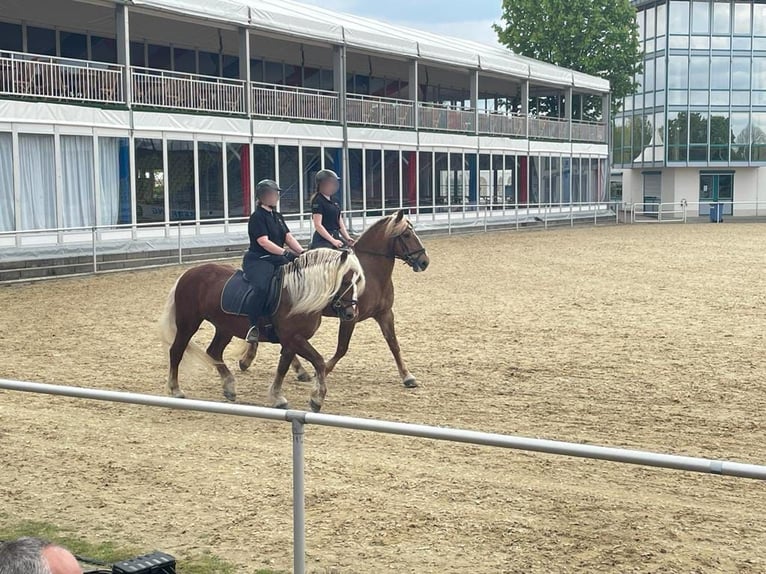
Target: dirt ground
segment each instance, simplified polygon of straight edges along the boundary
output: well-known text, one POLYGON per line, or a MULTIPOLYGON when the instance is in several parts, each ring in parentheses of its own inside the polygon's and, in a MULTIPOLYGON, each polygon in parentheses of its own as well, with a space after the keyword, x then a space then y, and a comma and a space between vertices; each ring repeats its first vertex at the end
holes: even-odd
MULTIPOLYGON (((325 412, 433 424, 760 463, 766 463, 764 324, 766 320, 766 225, 664 225, 644 225, 432 238, 425 241, 433 264, 424 275, 397 266, 397 326, 407 361, 422 387, 403 389, 384 341, 372 321, 358 326, 349 355, 331 376, 325 412)), ((323 428, 307 428, 307 562, 314 572, 510 573, 579 572, 766 572, 765 485, 759 482, 323 428)), ((208 415, 0 392, 0 514, 55 523, 93 540, 117 540, 180 554, 207 549, 253 573, 260 568, 291 570, 290 426, 208 415)), ((164 395, 166 358, 154 325, 180 267, 0 287, 0 377, 164 395)), ((239 400, 263 404, 277 355, 275 346, 263 345, 253 372, 237 373, 239 400)), ((181 383, 190 398, 223 399, 216 374, 195 370, 182 374, 181 383)), ((290 376, 285 393, 294 406, 305 407, 310 388, 290 376)), ((332 353, 337 322, 327 319, 315 341, 326 357, 332 353)), ((226 359, 234 368, 238 349, 232 345, 226 359)))

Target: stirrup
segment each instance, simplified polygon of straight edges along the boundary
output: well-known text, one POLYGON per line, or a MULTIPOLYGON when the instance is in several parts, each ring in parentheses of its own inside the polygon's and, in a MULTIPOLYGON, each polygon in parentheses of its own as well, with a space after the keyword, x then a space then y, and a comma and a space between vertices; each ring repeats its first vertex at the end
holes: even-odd
POLYGON ((251 344, 257 344, 259 341, 259 337, 260 335, 258 326, 255 325, 250 327, 246 336, 245 341, 251 344))

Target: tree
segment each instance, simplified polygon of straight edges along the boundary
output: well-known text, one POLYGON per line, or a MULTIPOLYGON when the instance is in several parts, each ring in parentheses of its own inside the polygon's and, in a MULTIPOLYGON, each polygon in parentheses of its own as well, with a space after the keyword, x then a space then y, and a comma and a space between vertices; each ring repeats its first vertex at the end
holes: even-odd
POLYGON ((516 54, 540 60, 606 79, 610 82, 613 99, 613 112, 620 108, 625 97, 634 93, 637 87, 635 76, 642 71, 643 54, 640 48, 636 12, 628 0, 503 0, 502 26, 496 24, 492 25, 500 42, 516 54))

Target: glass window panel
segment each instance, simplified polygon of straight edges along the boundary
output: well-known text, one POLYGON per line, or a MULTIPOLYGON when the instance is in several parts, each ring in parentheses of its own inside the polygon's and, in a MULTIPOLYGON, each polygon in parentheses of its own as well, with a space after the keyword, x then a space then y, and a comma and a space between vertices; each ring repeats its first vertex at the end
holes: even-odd
POLYGON ((747 37, 734 37, 732 40, 732 49, 736 51, 751 51, 751 38, 747 37))
POLYGON ((199 62, 198 73, 202 75, 215 76, 220 76, 220 59, 218 54, 209 52, 199 51, 199 62))
POLYGON ((710 97, 710 102, 712 106, 728 106, 730 98, 730 91, 712 91, 710 97))
POLYGON ((199 198, 199 219, 221 219, 225 218, 224 207, 223 184, 224 172, 223 167, 222 142, 198 142, 198 176, 199 198))
POLYGON ((750 86, 750 66, 751 62, 750 58, 734 57, 732 60, 731 86, 733 90, 749 90, 750 86))
POLYGON ((303 71, 304 78, 303 81, 303 87, 314 89, 321 89, 321 81, 320 70, 317 68, 305 67, 303 71))
POLYGON ((307 146, 302 148, 303 158, 303 188, 302 193, 303 209, 304 213, 311 213, 310 199, 316 189, 315 182, 315 176, 317 172, 321 170, 321 150, 317 147, 309 147, 307 146))
POLYGON ((56 35, 54 30, 50 29, 27 26, 27 46, 28 52, 45 55, 56 56, 56 35))
POLYGON ((60 139, 61 151, 61 173, 63 188, 62 220, 63 227, 68 228, 91 226, 95 224, 95 194, 93 138, 88 136, 70 136, 62 135, 60 139))
POLYGON ((376 78, 374 77, 370 79, 370 94, 380 96, 386 96, 386 87, 387 83, 385 79, 381 78, 376 78))
POLYGON ((667 15, 666 10, 666 4, 659 4, 656 9, 656 35, 659 37, 666 35, 666 19, 667 15))
POLYGON ((666 94, 664 90, 658 90, 655 94, 655 101, 657 106, 661 106, 666 104, 665 100, 666 94))
POLYGON ((708 142, 708 114, 705 112, 691 112, 689 116, 689 136, 690 134, 689 142, 692 144, 704 144, 708 142))
POLYGON ((13 142, 11 133, 0 132, 0 231, 11 231, 15 230, 15 210, 13 156, 12 151, 13 142))
POLYGON ((656 40, 656 51, 661 51, 665 50, 666 46, 666 38, 667 37, 663 36, 662 37, 658 37, 656 40))
POLYGON ((668 161, 686 161, 688 153, 688 116, 686 112, 670 112, 668 115, 667 140, 668 138, 668 161))
POLYGON ((730 57, 713 56, 711 66, 711 87, 714 89, 729 89, 730 63, 730 57))
POLYGON ((165 220, 164 201, 164 195, 165 175, 163 161, 163 143, 161 139, 148 139, 136 138, 134 143, 135 147, 135 161, 136 211, 137 223, 145 223, 165 220))
POLYGON ((690 2, 682 0, 678 1, 674 0, 670 2, 669 22, 670 32, 672 34, 688 34, 689 30, 690 20, 689 16, 690 2))
POLYGON ((732 113, 731 118, 732 145, 731 148, 731 161, 748 161, 749 157, 749 150, 751 135, 751 127, 748 113, 732 113))
POLYGON ((708 34, 710 27, 710 5, 707 0, 695 0, 692 4, 692 34, 708 34))
POLYGON ((223 77, 235 79, 238 79, 240 74, 239 65, 239 56, 225 55, 223 57, 223 77))
POLYGON ((689 60, 687 56, 670 56, 669 59, 668 82, 668 87, 673 88, 688 88, 689 84, 689 60))
POLYGON ((272 145, 257 144, 253 146, 253 160, 254 182, 258 182, 264 179, 276 179, 275 147, 272 145))
POLYGON ((142 67, 146 67, 145 48, 145 44, 141 42, 130 42, 130 62, 132 66, 142 67))
POLYGON ((351 204, 351 209, 355 211, 361 211, 363 207, 363 166, 362 162, 363 150, 359 149, 349 149, 349 180, 348 184, 350 192, 351 204))
POLYGON ((688 95, 687 91, 683 90, 670 90, 668 94, 669 105, 676 106, 684 106, 688 104, 688 95))
POLYGON ((421 208, 420 212, 423 212, 422 206, 426 206, 431 205, 433 196, 433 188, 432 165, 433 156, 432 152, 419 152, 419 179, 418 190, 419 201, 421 208))
POLYGON ((196 74, 197 70, 196 54, 195 50, 179 48, 174 48, 174 70, 180 72, 196 74))
POLYGON ((752 60, 752 90, 762 90, 766 89, 766 57, 754 57, 752 60))
POLYGON ((264 82, 264 78, 263 61, 255 59, 250 59, 251 77, 251 81, 256 82, 264 82))
POLYGON ((730 6, 729 2, 715 2, 713 6, 713 34, 730 34, 730 6))
POLYGON ((709 79, 709 66, 710 64, 709 57, 705 56, 692 56, 691 58, 689 83, 693 89, 707 89, 710 84, 709 79))
POLYGON ((384 176, 385 174, 384 204, 386 209, 395 209, 400 207, 400 164, 399 151, 384 150, 384 176))
POLYGON ((734 106, 750 106, 750 91, 735 91, 731 93, 731 104, 734 106))
POLYGON ((235 218, 248 216, 251 212, 250 183, 249 179, 250 169, 250 144, 238 143, 227 143, 226 150, 227 172, 228 218, 235 218))
POLYGON ((333 70, 329 70, 321 69, 321 89, 335 91, 334 81, 334 77, 333 70))
POLYGON ((692 106, 707 106, 709 103, 709 92, 706 90, 692 90, 689 95, 689 104, 692 106))
POLYGON ((170 47, 149 44, 147 49, 148 61, 148 67, 157 69, 170 70, 171 64, 171 54, 170 47))
POLYGON ((284 68, 282 63, 266 61, 265 64, 265 72, 264 78, 265 83, 284 85, 284 68))
POLYGON ((57 220, 56 213, 56 171, 54 155, 54 137, 50 135, 39 135, 19 134, 19 143, 20 169, 19 177, 20 191, 20 217, 22 230, 41 229, 51 229, 56 227, 57 220))
POLYGON ((3 22, 0 22, 0 50, 23 52, 22 29, 21 24, 15 24, 3 22))
POLYGON ((63 57, 84 60, 88 60, 87 37, 85 34, 81 34, 61 31, 60 36, 60 55, 63 57))
POLYGON ((663 90, 666 86, 666 66, 664 57, 660 57, 655 60, 655 88, 658 90, 663 90))
POLYGON ((644 88, 646 92, 650 92, 654 91, 655 87, 655 59, 651 59, 644 62, 644 73, 645 77, 644 84, 644 88))
MULTIPOLYGON (((413 206, 416 204, 417 191, 416 187, 417 159, 417 152, 411 151, 402 151, 401 156, 402 178, 402 207, 413 206)), ((455 169, 455 163, 453 163, 453 169, 455 169)))
POLYGON ((367 204, 367 214, 373 216, 382 214, 377 208, 382 208, 383 197, 382 188, 382 150, 368 150, 365 150, 365 180, 367 204))
POLYGON ((100 62, 117 63, 117 44, 115 39, 96 36, 91 36, 91 59, 100 62))
POLYGON ((710 119, 710 162, 725 162, 729 161, 729 152, 731 143, 734 141, 730 121, 728 116, 728 112, 712 112, 710 119))
POLYGON ((669 47, 671 48, 684 49, 689 48, 689 40, 688 36, 670 36, 669 47))
POLYGON ((285 83, 286 85, 300 87, 302 82, 302 71, 301 67, 286 64, 284 65, 285 83))
POLYGON ((168 189, 169 195, 170 221, 187 221, 196 219, 194 168, 194 141, 168 141, 168 189))
POLYGON ((655 23, 655 9, 656 8, 652 7, 646 10, 646 24, 645 22, 646 38, 650 39, 655 37, 656 28, 655 23))
POLYGON ((752 41, 754 51, 766 51, 766 38, 762 37, 755 37, 752 41))
POLYGON ((641 41, 646 38, 646 32, 645 21, 646 11, 638 11, 636 17, 638 29, 639 40, 641 41))
POLYGON ((128 138, 99 137, 99 152, 100 204, 97 224, 102 225, 129 224, 132 218, 130 192, 130 144, 128 138))
POLYGON ((701 145, 689 145, 689 162, 707 162, 707 153, 708 149, 707 146, 701 145))
POLYGON ((714 50, 724 50, 728 51, 731 47, 731 38, 728 36, 714 36, 711 40, 711 48, 714 50))
POLYGON ((734 21, 734 34, 750 35, 751 33, 752 22, 751 17, 751 3, 738 2, 735 4, 734 21))
POLYGON ((282 190, 279 205, 279 210, 284 213, 298 213, 300 209, 299 166, 299 149, 297 146, 279 145, 279 178, 278 182, 282 190))
POLYGON ((751 143, 752 141, 751 157, 752 161, 757 161, 761 162, 766 161, 766 113, 752 113, 752 124, 751 143))
POLYGON ((766 36, 766 4, 753 4, 753 34, 757 36, 766 36))
POLYGON ((706 50, 710 48, 710 36, 693 36, 691 39, 691 49, 696 50, 706 50))
POLYGON ((757 106, 766 106, 766 91, 754 91, 751 93, 752 105, 757 106))

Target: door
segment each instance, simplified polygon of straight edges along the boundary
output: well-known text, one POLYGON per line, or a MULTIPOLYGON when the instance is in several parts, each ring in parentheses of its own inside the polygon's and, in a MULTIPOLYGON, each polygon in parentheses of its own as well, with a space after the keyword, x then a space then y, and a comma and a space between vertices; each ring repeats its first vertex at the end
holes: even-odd
POLYGON ((733 191, 734 173, 702 173, 700 176, 700 186, 699 199, 700 203, 699 214, 704 217, 709 215, 711 203, 723 203, 723 215, 733 215, 733 191))
POLYGON ((662 190, 661 181, 661 173, 657 172, 643 172, 643 193, 644 213, 655 213, 659 211, 659 205, 661 202, 661 194, 662 190))

